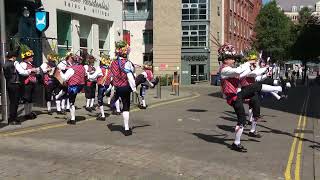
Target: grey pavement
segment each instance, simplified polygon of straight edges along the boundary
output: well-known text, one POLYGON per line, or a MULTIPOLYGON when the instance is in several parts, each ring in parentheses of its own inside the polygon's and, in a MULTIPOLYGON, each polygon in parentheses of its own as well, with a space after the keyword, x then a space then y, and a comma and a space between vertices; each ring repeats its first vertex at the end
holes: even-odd
MULTIPOLYGON (((248 150, 247 154, 236 152, 229 149, 234 137, 234 129, 236 118, 232 108, 228 106, 219 93, 219 87, 199 85, 181 88, 186 92, 199 92, 199 97, 151 105, 147 110, 133 111, 130 115, 130 123, 133 129, 133 135, 127 137, 123 135, 122 118, 118 116, 110 116, 106 122, 96 121, 86 121, 73 126, 65 126, 57 127, 48 125, 47 128, 23 134, 13 134, 7 138, 0 135, 0 179, 246 179, 283 179, 296 129, 302 107, 307 91, 305 87, 300 87, 290 90, 288 100, 277 102, 271 98, 264 98, 261 111, 264 118, 259 122, 258 129, 263 138, 257 139, 248 136, 249 126, 245 128, 242 143, 248 150)), ((312 87, 307 114, 306 130, 302 139, 301 168, 301 179, 319 179, 320 160, 319 111, 320 96, 318 94, 320 87, 312 87)), ((291 173, 295 180, 296 161, 297 153, 295 153, 291 173)))
MULTIPOLYGON (((13 130, 23 128, 43 125, 53 123, 57 123, 65 121, 68 115, 58 115, 54 112, 51 116, 47 114, 47 107, 33 107, 33 111, 38 114, 37 119, 32 120, 24 121, 23 117, 24 115, 24 110, 23 105, 20 105, 18 110, 20 119, 23 121, 21 125, 7 125, 7 122, 0 122, 0 128, 1 126, 0 132, 13 130)), ((161 98, 157 97, 157 89, 151 89, 147 90, 146 101, 148 105, 150 105, 162 102, 183 98, 188 97, 193 95, 192 91, 181 89, 179 93, 179 96, 172 91, 171 87, 165 86, 161 86, 161 98)), ((87 103, 85 98, 84 93, 79 93, 76 100, 76 110, 77 120, 81 121, 82 120, 95 118, 100 111, 98 109, 90 113, 86 111, 83 107, 87 103)), ((132 101, 132 109, 137 108, 138 101, 132 101)), ((111 114, 109 107, 105 106, 105 112, 111 114)), ((108 98, 104 98, 105 104, 108 98)), ((53 107, 53 111, 56 111, 55 107, 53 107)), ((94 102, 97 103, 97 100, 94 102)), ((1 117, 1 112, 0 115, 1 117)))

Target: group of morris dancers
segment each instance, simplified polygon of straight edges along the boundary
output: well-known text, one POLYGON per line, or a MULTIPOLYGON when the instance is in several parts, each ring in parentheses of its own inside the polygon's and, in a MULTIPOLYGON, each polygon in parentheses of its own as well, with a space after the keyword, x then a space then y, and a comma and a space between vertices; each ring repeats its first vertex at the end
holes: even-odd
POLYGON ((247 149, 241 144, 240 139, 247 122, 245 110, 243 103, 249 103, 249 116, 251 127, 249 134, 249 136, 258 138, 262 136, 256 130, 257 123, 260 117, 260 109, 261 93, 271 93, 275 98, 279 100, 287 97, 287 89, 290 88, 290 83, 280 80, 272 79, 267 71, 268 67, 264 61, 258 61, 258 55, 253 53, 246 58, 246 62, 235 68, 235 60, 242 57, 237 54, 234 47, 227 43, 220 47, 218 51, 219 59, 222 63, 220 68, 221 82, 221 88, 223 95, 227 101, 228 104, 233 107, 237 116, 237 124, 235 128, 235 139, 231 147, 233 149, 237 151, 247 151, 247 149))
MULTIPOLYGON (((87 59, 88 64, 84 65, 82 58, 70 52, 67 53, 65 58, 58 63, 57 58, 51 54, 46 57, 48 61, 43 63, 40 67, 36 67, 32 66, 33 54, 32 50, 28 50, 28 53, 22 53, 23 62, 14 64, 13 68, 17 69, 18 73, 21 77, 18 83, 23 83, 24 94, 23 99, 25 102, 26 119, 32 119, 36 118, 36 114, 32 112, 32 97, 34 94, 34 88, 40 77, 45 89, 45 99, 47 103, 48 114, 51 115, 53 114, 51 102, 55 100, 57 114, 65 114, 70 111, 70 116, 66 123, 76 125, 76 110, 75 105, 77 94, 84 90, 86 99, 85 109, 90 112, 95 111, 96 107, 93 106, 97 97, 97 102, 100 112, 97 117, 97 120, 106 120, 104 108, 104 96, 108 97, 107 104, 115 109, 113 113, 117 115, 121 114, 120 104, 122 103, 122 114, 124 123, 125 135, 127 136, 133 134, 129 126, 129 117, 131 92, 136 93, 139 98, 139 107, 146 110, 147 106, 145 97, 147 88, 153 88, 159 81, 153 77, 152 68, 151 64, 144 64, 142 73, 137 76, 135 70, 135 65, 127 58, 130 51, 129 46, 124 42, 116 42, 116 59, 112 61, 107 55, 100 59, 100 65, 95 66, 96 58, 90 54, 87 59), (140 93, 137 92, 137 88, 140 84, 140 93), (96 97, 96 89, 98 93, 96 97)), ((11 121, 18 122, 16 114, 12 113, 11 121)))

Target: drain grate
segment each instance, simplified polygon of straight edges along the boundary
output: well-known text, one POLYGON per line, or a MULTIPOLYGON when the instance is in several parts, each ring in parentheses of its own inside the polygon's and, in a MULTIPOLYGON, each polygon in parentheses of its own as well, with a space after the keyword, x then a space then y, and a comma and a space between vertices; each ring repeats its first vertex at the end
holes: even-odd
POLYGON ((298 129, 294 129, 294 133, 310 133, 311 134, 315 132, 312 130, 306 130, 298 129))

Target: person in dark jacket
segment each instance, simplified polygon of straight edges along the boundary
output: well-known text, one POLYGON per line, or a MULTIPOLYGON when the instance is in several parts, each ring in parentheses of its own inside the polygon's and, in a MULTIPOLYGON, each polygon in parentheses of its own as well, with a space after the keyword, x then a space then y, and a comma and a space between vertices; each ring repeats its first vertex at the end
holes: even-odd
POLYGON ((18 53, 14 51, 7 53, 7 59, 3 68, 4 71, 4 75, 6 79, 6 84, 8 93, 9 101, 9 113, 8 124, 14 125, 18 124, 22 124, 21 123, 17 118, 17 113, 21 91, 21 86, 19 78, 19 75, 16 69, 24 71, 23 70, 20 65, 16 60, 18 53))

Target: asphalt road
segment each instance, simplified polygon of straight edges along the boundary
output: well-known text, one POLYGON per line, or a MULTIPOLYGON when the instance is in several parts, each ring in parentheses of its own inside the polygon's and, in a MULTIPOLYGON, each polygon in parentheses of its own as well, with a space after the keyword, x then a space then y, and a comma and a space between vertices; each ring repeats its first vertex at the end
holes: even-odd
POLYGON ((234 136, 234 128, 236 117, 232 110, 220 96, 216 88, 208 87, 188 87, 194 92, 199 93, 189 98, 155 105, 145 110, 130 113, 134 135, 126 137, 122 134, 122 120, 120 116, 110 116, 106 122, 96 121, 86 121, 73 126, 59 125, 48 125, 34 131, 22 130, 16 130, 24 133, 11 133, 5 137, 0 133, 0 179, 260 179, 316 179, 320 177, 315 177, 316 172, 315 151, 319 151, 320 143, 315 141, 315 129, 319 129, 319 111, 320 105, 319 88, 310 88, 298 87, 290 91, 288 100, 282 101, 276 101, 270 97, 263 100, 263 106, 261 110, 263 118, 259 123, 258 130, 263 136, 259 139, 248 137, 250 126, 246 127, 241 143, 248 149, 248 153, 239 153, 230 149, 234 136))

